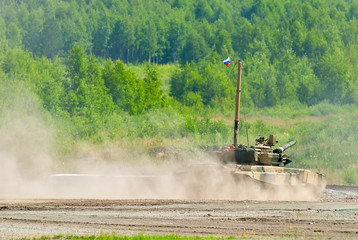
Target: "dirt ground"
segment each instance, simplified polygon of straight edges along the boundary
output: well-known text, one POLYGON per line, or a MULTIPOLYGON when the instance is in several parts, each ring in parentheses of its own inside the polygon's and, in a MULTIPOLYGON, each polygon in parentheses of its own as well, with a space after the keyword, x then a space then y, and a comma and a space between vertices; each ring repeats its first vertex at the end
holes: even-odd
POLYGON ((271 237, 333 238, 358 238, 358 187, 328 186, 319 201, 301 201, 297 202, 285 201, 238 201, 216 200, 128 200, 60 199, 51 200, 41 199, 34 200, 28 199, 11 200, 7 199, 0 200, 0 239, 39 237, 45 235, 53 236, 57 234, 89 235, 103 233, 116 233, 121 235, 150 234, 174 234, 195 236, 200 235, 206 235, 244 237, 254 238, 271 237))

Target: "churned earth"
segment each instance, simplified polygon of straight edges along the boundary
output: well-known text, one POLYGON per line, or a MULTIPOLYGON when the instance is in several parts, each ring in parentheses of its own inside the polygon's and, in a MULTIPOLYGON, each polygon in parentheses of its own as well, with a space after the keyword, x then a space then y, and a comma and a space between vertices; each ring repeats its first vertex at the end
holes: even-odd
POLYGON ((244 201, 222 200, 172 200, 166 199, 124 200, 78 199, 19 199, 15 200, 7 199, 0 200, 0 239, 19 238, 31 238, 46 235, 53 236, 58 234, 69 235, 88 235, 104 233, 114 233, 122 235, 151 234, 160 235, 173 234, 192 236, 204 236, 208 235, 221 236, 231 236, 239 238, 273 238, 278 237, 293 238, 358 238, 358 187, 346 186, 328 186, 319 201, 244 201))

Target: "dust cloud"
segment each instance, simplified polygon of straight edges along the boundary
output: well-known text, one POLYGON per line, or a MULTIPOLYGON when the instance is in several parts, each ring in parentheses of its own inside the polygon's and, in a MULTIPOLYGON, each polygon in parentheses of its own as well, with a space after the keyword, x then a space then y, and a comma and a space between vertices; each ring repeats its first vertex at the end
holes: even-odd
POLYGON ((157 148, 152 151, 146 151, 142 149, 123 149, 115 145, 109 145, 101 148, 84 144, 63 159, 56 156, 55 135, 53 130, 45 124, 41 113, 34 108, 30 111, 22 108, 21 112, 26 114, 18 114, 18 111, 8 111, 0 117, 0 199, 9 198, 15 199, 24 198, 36 199, 41 198, 53 199, 60 198, 74 199, 79 198, 112 199, 201 199, 224 200, 314 200, 313 194, 304 189, 275 189, 242 179, 236 180, 231 173, 234 166, 222 165, 206 154, 195 148, 157 148))
POLYGON ((233 166, 222 165, 202 152, 198 151, 179 149, 164 153, 160 151, 154 154, 138 149, 130 149, 124 150, 117 146, 109 146, 101 148, 85 145, 75 151, 64 160, 55 159, 51 152, 54 143, 51 131, 38 119, 29 117, 21 120, 8 121, 0 128, 0 198, 42 198, 53 199, 57 198, 68 199, 196 199, 229 200, 315 200, 306 190, 273 189, 242 179, 237 181, 231 173, 233 166))

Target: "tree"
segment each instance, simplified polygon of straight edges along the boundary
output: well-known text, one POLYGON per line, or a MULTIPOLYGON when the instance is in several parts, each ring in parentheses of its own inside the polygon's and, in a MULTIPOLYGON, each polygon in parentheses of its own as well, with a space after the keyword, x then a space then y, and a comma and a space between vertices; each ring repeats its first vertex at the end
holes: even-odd
POLYGON ((41 56, 44 52, 41 38, 43 29, 43 14, 44 16, 43 9, 42 9, 39 10, 30 12, 28 16, 25 20, 24 25, 23 43, 25 47, 25 48, 30 50, 35 54, 41 56))
POLYGON ((131 114, 138 114, 142 113, 145 109, 144 89, 143 82, 135 76, 135 75, 132 71, 125 69, 123 62, 118 59, 114 65, 112 61, 107 60, 104 67, 103 72, 104 83, 109 90, 109 92, 112 96, 113 102, 121 109, 131 114))
POLYGON ((22 42, 22 36, 20 30, 20 28, 15 24, 17 23, 11 22, 6 29, 6 35, 8 42, 9 47, 12 48, 20 46, 22 42))
POLYGON ((228 56, 233 52, 231 44, 231 39, 230 35, 228 31, 224 29, 223 29, 218 32, 214 47, 215 51, 221 55, 222 57, 227 56, 228 56))
POLYGON ((297 101, 296 91, 298 84, 301 70, 297 69, 299 58, 298 60, 291 50, 287 50, 286 52, 282 54, 281 58, 277 59, 274 63, 273 67, 276 71, 275 75, 276 83, 277 96, 280 101, 297 101))
POLYGON ((168 42, 169 46, 167 51, 168 59, 173 62, 177 62, 181 51, 182 51, 184 45, 184 41, 186 36, 186 31, 185 22, 179 17, 181 16, 177 16, 172 18, 171 19, 169 25, 169 31, 168 42))
POLYGON ((103 124, 108 116, 112 114, 114 109, 114 105, 112 99, 108 93, 108 90, 105 86, 104 81, 101 75, 101 71, 98 65, 97 60, 92 54, 88 59, 87 77, 86 81, 82 81, 77 91, 77 95, 79 100, 79 106, 83 109, 85 109, 85 116, 89 118, 92 122, 96 121, 98 125, 99 124, 103 124))
MULTIPOLYGON (((56 10, 56 16, 60 24, 60 29, 62 38, 64 42, 62 47, 58 54, 60 55, 63 50, 66 54, 72 48, 75 43, 80 44, 88 52, 92 47, 91 39, 90 37, 91 33, 85 25, 85 21, 90 20, 86 16, 84 10, 74 1, 72 1, 67 4, 62 3, 56 10)), ((105 30, 106 30, 105 26, 99 28, 103 31, 102 39, 106 40, 105 30)), ((101 52, 102 56, 107 56, 105 51, 101 52)))
POLYGON ((318 78, 314 73, 307 58, 307 57, 297 59, 297 62, 291 67, 295 67, 294 71, 296 76, 296 80, 298 83, 296 91, 296 94, 300 102, 308 105, 312 105, 317 103, 321 97, 321 85, 318 78))
POLYGON ((73 93, 70 98, 70 101, 74 100, 73 101, 78 104, 78 109, 75 109, 75 111, 84 111, 89 107, 93 107, 93 109, 88 109, 89 113, 102 113, 106 112, 107 113, 113 110, 110 102, 107 96, 107 90, 101 75, 101 71, 98 65, 94 56, 91 56, 88 58, 82 47, 76 44, 70 52, 68 58, 67 64, 68 72, 68 76, 70 79, 70 85, 68 91, 73 93))
POLYGON ((144 79, 144 94, 145 110, 148 110, 152 108, 158 108, 162 106, 164 102, 164 98, 163 91, 161 88, 161 82, 159 78, 159 75, 155 67, 155 65, 147 65, 146 70, 146 76, 144 79))
MULTIPOLYGON (((266 101, 267 97, 267 82, 271 83, 270 91, 274 90, 272 87, 274 77, 271 70, 267 56, 265 54, 257 52, 254 56, 248 57, 245 63, 247 71, 248 72, 246 77, 248 85, 250 96, 254 105, 255 106, 260 108, 268 106, 266 101)), ((271 91, 270 94, 274 94, 271 91)))
POLYGON ((292 25, 290 34, 292 39, 292 48, 297 56, 303 56, 305 52, 304 49, 304 44, 308 35, 307 30, 303 24, 298 20, 296 20, 292 25))
POLYGON ((6 24, 4 20, 0 16, 0 54, 4 54, 3 53, 7 47, 8 43, 7 44, 6 33, 6 24))
POLYGON ((157 50, 158 50, 158 37, 156 25, 151 21, 148 22, 148 27, 143 29, 146 31, 145 32, 144 35, 146 36, 144 40, 144 49, 147 54, 149 63, 151 62, 151 58, 155 55, 157 50))
POLYGON ((342 103, 343 100, 347 92, 349 84, 348 73, 348 66, 343 53, 337 49, 336 51, 331 54, 327 53, 318 64, 316 71, 321 83, 323 89, 322 94, 322 98, 327 99, 333 103, 342 103))
POLYGON ((206 55, 208 51, 208 47, 203 37, 196 32, 197 31, 192 30, 188 36, 182 53, 182 60, 185 64, 185 62, 197 61, 206 55))
POLYGON ((40 51, 41 50, 40 54, 46 56, 50 58, 54 57, 63 47, 64 45, 64 41, 63 36, 61 32, 60 25, 57 19, 53 16, 52 17, 47 19, 44 23, 43 28, 40 39, 41 39, 40 45, 41 47, 40 51))
POLYGON ((65 79, 65 72, 62 65, 61 61, 57 58, 52 61, 46 58, 47 57, 43 57, 35 61, 35 66, 36 70, 31 76, 31 80, 36 93, 41 98, 43 107, 48 110, 52 114, 59 116, 66 116, 64 101, 63 100, 67 98, 64 85, 65 79))
POLYGON ((99 15, 96 17, 97 21, 93 24, 95 24, 95 28, 93 29, 92 38, 93 38, 92 43, 92 51, 94 55, 107 57, 112 54, 109 51, 112 46, 111 43, 114 42, 110 40, 112 32, 111 19, 109 15, 109 13, 104 4, 100 1, 99 2, 99 9, 93 14, 99 15))
POLYGON ((117 21, 113 30, 110 37, 109 42, 111 46, 111 51, 110 51, 112 59, 120 59, 123 61, 129 62, 130 60, 130 55, 131 49, 133 52, 133 46, 136 38, 135 37, 135 33, 134 24, 132 21, 128 21, 129 17, 130 16, 127 16, 122 19, 120 19, 117 21))
POLYGON ((79 86, 81 81, 81 79, 85 79, 87 76, 87 65, 86 60, 87 56, 84 50, 81 46, 77 44, 73 47, 69 53, 69 54, 67 62, 68 71, 68 75, 71 80, 70 89, 75 91, 79 86))
POLYGON ((199 0, 194 3, 196 3, 195 10, 195 14, 196 18, 202 20, 202 19, 206 19, 208 21, 212 21, 214 18, 214 14, 211 8, 211 7, 206 0, 199 0))
POLYGON ((196 93, 200 91, 202 83, 198 84, 201 80, 202 79, 195 64, 191 63, 186 63, 183 68, 174 73, 170 80, 170 94, 176 99, 180 101, 183 97, 185 95, 189 92, 193 92, 196 93))
MULTIPOLYGON (((212 105, 210 106, 222 105, 223 99, 233 97, 234 89, 226 73, 220 63, 219 67, 217 63, 213 63, 209 61, 203 61, 197 64, 192 63, 190 64, 186 64, 183 69, 177 72, 172 76, 170 94, 179 101, 185 104, 191 104, 200 105, 201 103, 207 106, 212 105)), ((214 55, 218 58, 218 54, 214 55)))

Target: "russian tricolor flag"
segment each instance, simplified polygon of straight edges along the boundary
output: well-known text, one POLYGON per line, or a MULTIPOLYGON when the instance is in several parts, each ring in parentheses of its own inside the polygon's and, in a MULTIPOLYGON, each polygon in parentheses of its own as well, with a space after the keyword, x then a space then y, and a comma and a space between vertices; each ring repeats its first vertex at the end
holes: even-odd
POLYGON ((227 66, 231 64, 231 61, 229 56, 228 58, 223 61, 223 63, 227 66))

